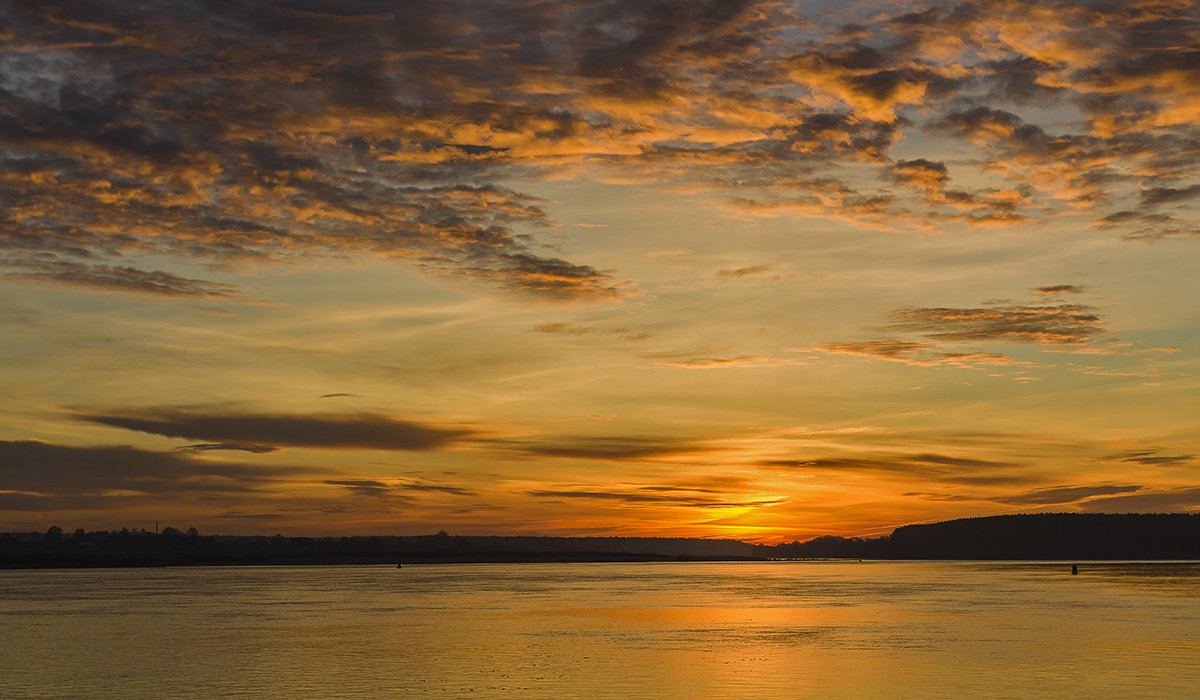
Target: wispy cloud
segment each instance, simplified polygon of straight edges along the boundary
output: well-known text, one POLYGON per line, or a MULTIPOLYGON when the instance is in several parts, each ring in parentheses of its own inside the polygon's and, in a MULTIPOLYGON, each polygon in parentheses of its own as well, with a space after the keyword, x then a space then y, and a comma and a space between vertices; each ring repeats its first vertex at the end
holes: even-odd
POLYGON ((794 357, 782 357, 751 355, 742 355, 726 357, 712 356, 696 356, 688 354, 647 354, 646 357, 656 359, 654 366, 681 369, 700 370, 777 367, 783 366, 809 364, 806 360, 794 357))
POLYGON ((925 367, 946 366, 963 368, 1008 367, 1036 367, 1038 363, 1026 361, 1018 361, 996 353, 976 352, 972 353, 939 351, 937 344, 925 342, 888 339, 890 340, 859 341, 819 344, 811 349, 821 352, 869 357, 911 365, 925 367))

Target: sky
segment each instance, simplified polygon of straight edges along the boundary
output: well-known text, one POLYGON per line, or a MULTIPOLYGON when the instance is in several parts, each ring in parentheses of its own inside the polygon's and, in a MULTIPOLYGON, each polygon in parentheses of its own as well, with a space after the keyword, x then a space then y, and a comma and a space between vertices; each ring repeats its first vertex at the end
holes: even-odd
POLYGON ((690 536, 778 542, 824 535, 873 536, 907 523, 1019 512, 1197 512, 1200 495, 1200 4, 1174 1, 778 2, 774 0, 342 0, 0 3, 0 529, 180 527, 227 534, 507 534, 690 536))

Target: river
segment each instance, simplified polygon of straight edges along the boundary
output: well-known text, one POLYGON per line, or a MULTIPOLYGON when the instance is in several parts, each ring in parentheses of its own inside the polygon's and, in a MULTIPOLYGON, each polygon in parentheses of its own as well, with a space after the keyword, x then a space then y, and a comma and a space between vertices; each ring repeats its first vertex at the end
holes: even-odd
POLYGON ((292 567, 209 567, 0 571, 0 697, 377 697, 712 698, 757 697, 842 698, 1057 698, 1200 697, 1200 564, 1080 563, 1079 575, 1071 575, 1069 562, 794 562, 494 564, 292 567))

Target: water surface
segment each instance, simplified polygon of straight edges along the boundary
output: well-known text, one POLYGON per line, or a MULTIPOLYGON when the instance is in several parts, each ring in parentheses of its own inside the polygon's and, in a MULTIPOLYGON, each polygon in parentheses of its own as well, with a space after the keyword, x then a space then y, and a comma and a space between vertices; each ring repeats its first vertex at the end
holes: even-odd
POLYGON ((887 698, 1038 697, 1200 697, 1200 564, 1083 563, 1074 577, 1069 563, 889 562, 809 562, 488 564, 310 567, 193 567, 142 569, 0 571, 0 697, 513 697, 816 697, 887 698))

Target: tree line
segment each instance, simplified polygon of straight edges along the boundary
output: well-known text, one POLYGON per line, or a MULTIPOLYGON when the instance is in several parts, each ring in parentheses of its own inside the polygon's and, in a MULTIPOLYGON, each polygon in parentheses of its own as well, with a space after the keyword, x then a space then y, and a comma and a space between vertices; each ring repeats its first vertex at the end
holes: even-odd
POLYGON ((1185 559, 1200 560, 1200 514, 1107 514, 1043 513, 972 518, 902 526, 883 538, 825 536, 771 545, 752 544, 734 540, 691 538, 484 536, 453 535, 314 537, 202 535, 195 529, 131 530, 66 533, 55 525, 43 533, 0 533, 0 567, 137 566, 205 564, 345 564, 455 562, 622 561, 692 561, 848 558, 874 559, 1119 560, 1185 559))

